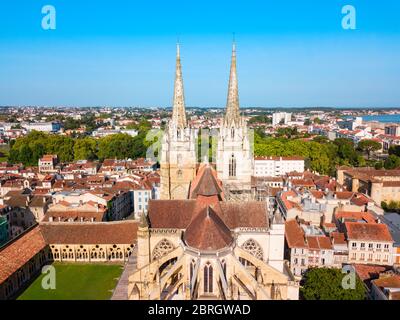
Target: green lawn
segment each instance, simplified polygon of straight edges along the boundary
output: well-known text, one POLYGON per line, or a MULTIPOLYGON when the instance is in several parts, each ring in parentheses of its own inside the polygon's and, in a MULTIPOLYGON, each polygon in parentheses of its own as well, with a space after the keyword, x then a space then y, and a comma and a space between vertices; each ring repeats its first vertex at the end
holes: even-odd
POLYGON ((42 279, 45 275, 40 275, 18 298, 18 300, 107 300, 111 298, 112 293, 124 268, 120 265, 92 264, 75 264, 53 263, 56 271, 56 289, 52 290, 50 289, 46 290, 41 287, 42 279))

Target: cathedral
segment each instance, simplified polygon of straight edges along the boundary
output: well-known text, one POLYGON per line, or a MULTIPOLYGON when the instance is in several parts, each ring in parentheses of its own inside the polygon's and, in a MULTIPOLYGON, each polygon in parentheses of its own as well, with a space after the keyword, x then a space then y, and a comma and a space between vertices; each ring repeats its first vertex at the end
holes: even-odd
POLYGON ((236 49, 233 45, 226 111, 218 138, 217 159, 215 167, 206 160, 198 165, 196 154, 197 133, 189 124, 186 118, 179 44, 177 50, 173 108, 173 113, 162 142, 161 159, 161 200, 149 200, 148 215, 142 215, 137 234, 137 269, 129 276, 128 297, 133 300, 213 299, 230 300, 275 300, 298 299, 299 287, 284 260, 284 241, 285 225, 279 214, 270 215, 265 202, 251 201, 250 196, 252 166, 253 162, 246 123, 239 111, 238 83, 236 69, 236 49))

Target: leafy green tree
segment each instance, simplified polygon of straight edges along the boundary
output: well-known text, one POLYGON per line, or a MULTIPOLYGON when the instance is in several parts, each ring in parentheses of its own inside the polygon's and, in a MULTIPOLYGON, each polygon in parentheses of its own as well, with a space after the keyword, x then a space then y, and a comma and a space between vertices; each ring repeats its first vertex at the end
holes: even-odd
POLYGON ((370 158, 370 154, 373 152, 380 150, 382 147, 382 146, 379 142, 372 140, 371 140, 366 139, 361 141, 358 144, 358 149, 362 151, 367 153, 368 159, 370 158))
POLYGON ((359 162, 359 155, 355 149, 354 143, 352 140, 344 138, 338 138, 334 140, 334 144, 338 147, 337 153, 339 160, 340 158, 339 164, 344 165, 348 165, 357 166, 359 162))
POLYGON ((381 161, 379 161, 375 163, 374 168, 378 170, 382 169, 384 167, 384 163, 381 161))
POLYGON ((395 169, 400 167, 400 157, 397 156, 393 154, 392 154, 388 156, 388 157, 384 162, 384 168, 387 169, 395 169))
POLYGON ((340 269, 330 268, 312 268, 307 271, 304 277, 304 282, 303 286, 300 290, 301 297, 306 300, 366 300, 366 291, 363 283, 356 274, 356 281, 354 289, 347 289, 343 288, 342 283, 344 276, 346 276, 340 269))
POLYGON ((74 149, 74 159, 77 160, 93 160, 97 158, 97 144, 96 140, 90 137, 84 137, 86 138, 77 139, 75 140, 74 149))
POLYGON ((23 144, 19 150, 18 157, 18 161, 24 164, 25 165, 34 165, 35 163, 34 164, 33 154, 31 149, 28 144, 23 144))
POLYGON ((126 158, 133 158, 134 148, 138 146, 134 144, 135 139, 127 134, 113 134, 100 138, 98 142, 98 159, 103 160, 109 158, 125 159, 126 158))
POLYGON ((388 151, 389 155, 395 155, 399 157, 400 157, 400 145, 393 145, 392 147, 391 145, 388 151))
POLYGON ((329 141, 327 137, 323 136, 317 136, 313 138, 313 141, 320 143, 327 143, 329 141))
POLYGON ((67 117, 64 122, 63 125, 65 130, 72 130, 77 129, 79 128, 81 124, 80 121, 74 119, 70 117, 67 117))

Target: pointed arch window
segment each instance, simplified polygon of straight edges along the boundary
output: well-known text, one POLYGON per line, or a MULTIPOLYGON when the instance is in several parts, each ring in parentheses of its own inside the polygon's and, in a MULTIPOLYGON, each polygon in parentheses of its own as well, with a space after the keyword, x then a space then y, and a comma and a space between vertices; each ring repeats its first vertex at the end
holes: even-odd
POLYGON ((231 138, 234 139, 235 135, 235 129, 233 128, 231 128, 231 138))
POLYGON ((260 260, 263 260, 263 251, 260 245, 256 241, 252 239, 248 239, 242 246, 243 249, 248 252, 255 257, 260 260))
POLYGON ((204 267, 204 293, 212 293, 213 291, 213 268, 210 262, 207 262, 205 266, 204 267))
POLYGON ((171 242, 166 239, 162 239, 156 246, 153 252, 152 257, 153 255, 153 260, 155 260, 159 259, 170 252, 174 249, 174 247, 171 242))
POLYGON ((230 159, 229 160, 229 176, 232 177, 236 177, 236 160, 234 154, 232 154, 230 159))

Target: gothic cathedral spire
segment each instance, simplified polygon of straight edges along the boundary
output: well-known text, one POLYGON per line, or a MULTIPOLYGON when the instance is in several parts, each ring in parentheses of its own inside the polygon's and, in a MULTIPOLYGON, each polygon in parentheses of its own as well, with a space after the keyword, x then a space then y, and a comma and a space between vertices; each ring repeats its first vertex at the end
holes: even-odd
POLYGON ((236 45, 233 41, 232 50, 231 64, 228 91, 228 95, 227 99, 226 112, 224 120, 224 124, 227 126, 238 125, 240 121, 239 103, 238 84, 236 64, 236 45))
POLYGON ((172 122, 176 127, 185 128, 187 127, 187 122, 186 117, 184 97, 183 80, 181 67, 180 54, 180 47, 178 42, 177 46, 176 61, 176 70, 175 77, 174 92, 173 105, 172 122))

